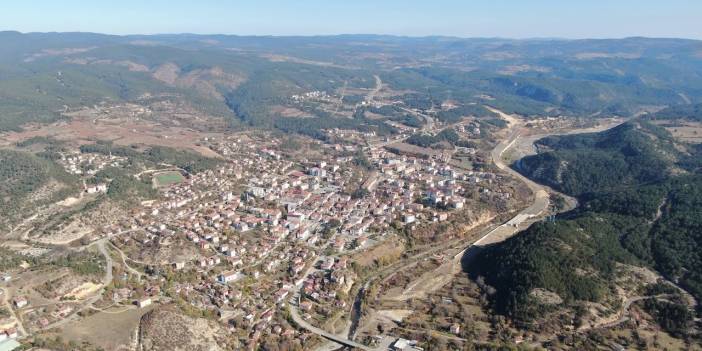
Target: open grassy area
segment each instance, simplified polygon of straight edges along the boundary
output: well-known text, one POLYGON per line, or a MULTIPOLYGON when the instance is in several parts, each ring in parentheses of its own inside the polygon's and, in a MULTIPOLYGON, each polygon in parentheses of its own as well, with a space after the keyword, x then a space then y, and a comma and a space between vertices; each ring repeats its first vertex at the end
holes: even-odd
POLYGON ((184 181, 185 179, 181 173, 176 171, 171 171, 169 172, 165 172, 154 175, 154 180, 157 187, 161 187, 179 183, 184 181))

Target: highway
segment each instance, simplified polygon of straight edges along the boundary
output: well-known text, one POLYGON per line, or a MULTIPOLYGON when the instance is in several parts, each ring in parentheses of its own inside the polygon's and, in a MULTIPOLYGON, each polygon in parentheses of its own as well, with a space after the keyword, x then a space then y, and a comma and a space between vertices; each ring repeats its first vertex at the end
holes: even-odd
POLYGON ((604 125, 591 128, 576 129, 568 131, 538 135, 531 135, 527 137, 522 137, 522 130, 523 122, 494 109, 490 111, 497 113, 504 119, 510 122, 510 128, 509 137, 498 144, 491 152, 491 157, 494 164, 501 170, 516 178, 525 184, 533 193, 534 199, 531 205, 516 215, 509 221, 491 231, 471 245, 481 247, 503 241, 517 233, 520 229, 520 225, 526 221, 540 216, 545 213, 549 206, 549 191, 554 192, 546 186, 537 183, 526 177, 505 164, 503 158, 504 153, 516 146, 526 144, 533 146, 534 142, 545 137, 555 135, 563 135, 593 132, 598 132, 612 128, 622 123, 618 121, 604 125))
POLYGON ((509 221, 494 229, 471 245, 481 247, 503 241, 517 233, 519 230, 519 225, 526 220, 540 216, 548 209, 549 203, 549 194, 545 187, 532 181, 510 167, 504 164, 502 157, 504 153, 515 145, 520 137, 520 131, 521 125, 517 124, 512 127, 509 137, 498 144, 491 153, 491 157, 493 162, 498 168, 523 182, 533 193, 534 199, 531 205, 520 212, 509 221))
MULTIPOLYGON (((476 251, 467 252, 472 248, 478 248, 503 241, 519 232, 521 223, 530 219, 541 216, 549 208, 549 195, 547 187, 536 183, 506 165, 502 159, 503 155, 520 141, 523 123, 515 118, 494 109, 504 119, 510 122, 509 136, 495 146, 491 153, 492 160, 499 169, 513 176, 527 185, 534 195, 533 202, 526 208, 515 215, 508 221, 496 227, 488 228, 484 235, 454 256, 454 259, 446 263, 453 269, 447 270, 452 277, 460 267, 462 262, 471 258, 471 254, 476 251)), ((332 334, 310 324, 300 317, 298 309, 299 297, 299 285, 296 294, 291 300, 291 315, 296 324, 309 331, 341 345, 364 350, 378 350, 355 342, 343 336, 332 334)), ((379 276, 389 272, 395 272, 407 266, 408 261, 404 259, 404 265, 398 265, 394 264, 380 271, 367 280, 364 288, 368 287, 371 281, 379 276)), ((452 242, 436 248, 425 251, 414 256, 409 260, 425 257, 439 249, 448 250, 458 245, 452 242)), ((407 139, 403 138, 374 145, 370 148, 378 148, 407 139)), ((361 311, 355 311, 352 319, 355 328, 359 322, 358 317, 361 311)), ((575 130, 565 134, 580 132, 580 130, 575 130)), ((531 143, 537 139, 528 138, 531 143)), ((613 126, 609 126, 601 129, 607 129, 613 126)), ((302 276, 307 277, 309 272, 302 276)))

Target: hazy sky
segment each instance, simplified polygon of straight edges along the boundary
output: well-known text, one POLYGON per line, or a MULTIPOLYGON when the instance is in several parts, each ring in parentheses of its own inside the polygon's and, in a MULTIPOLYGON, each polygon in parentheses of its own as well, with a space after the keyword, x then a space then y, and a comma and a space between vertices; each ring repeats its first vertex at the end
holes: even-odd
POLYGON ((314 35, 350 33, 407 35, 411 36, 446 35, 466 37, 509 37, 516 38, 539 37, 592 38, 636 36, 702 38, 702 0, 424 0, 245 0, 122 0, 118 1, 84 0, 3 0, 0 9, 0 30, 37 31, 84 31, 117 34, 189 33, 212 33, 250 35, 314 35))

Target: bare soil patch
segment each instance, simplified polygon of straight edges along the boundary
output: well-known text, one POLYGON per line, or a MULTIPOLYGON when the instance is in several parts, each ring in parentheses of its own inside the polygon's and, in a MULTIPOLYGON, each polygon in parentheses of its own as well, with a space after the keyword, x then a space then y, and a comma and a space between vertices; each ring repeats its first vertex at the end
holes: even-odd
POLYGON ((653 123, 663 126, 667 130, 677 139, 683 142, 686 142, 696 144, 702 143, 702 122, 684 121, 681 120, 672 122, 664 121, 657 121, 653 123))
POLYGON ((100 312, 73 323, 68 324, 60 330, 60 335, 66 340, 87 341, 106 350, 126 350, 130 349, 135 331, 139 324, 141 317, 151 309, 133 309, 127 310, 121 313, 110 313, 100 312))
POLYGON ((281 117, 292 118, 297 118, 312 117, 311 114, 305 112, 299 109, 291 107, 277 105, 272 107, 271 108, 271 112, 280 115, 281 117))
POLYGON ((382 243, 367 251, 362 252, 355 255, 351 258, 359 265, 365 267, 373 265, 377 260, 383 260, 392 261, 400 257, 400 256, 404 250, 404 244, 398 240, 387 240, 382 243))
POLYGON ((143 120, 133 119, 113 119, 107 120, 83 118, 74 118, 69 121, 62 121, 46 125, 28 125, 22 132, 10 132, 0 135, 0 139, 5 141, 6 145, 12 145, 18 142, 39 136, 50 137, 79 145, 92 143, 97 140, 108 140, 120 145, 131 145, 136 144, 153 145, 184 149, 189 149, 208 157, 221 157, 207 147, 198 144, 204 137, 223 136, 219 133, 204 133, 187 128, 172 126, 167 126, 143 120))

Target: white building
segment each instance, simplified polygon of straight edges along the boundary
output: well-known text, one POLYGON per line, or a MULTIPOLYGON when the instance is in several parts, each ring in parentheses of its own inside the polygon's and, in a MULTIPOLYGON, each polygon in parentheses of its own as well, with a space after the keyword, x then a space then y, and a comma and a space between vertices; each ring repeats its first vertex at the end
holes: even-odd
POLYGON ((218 278, 218 281, 225 284, 238 280, 241 276, 239 272, 235 271, 227 271, 221 273, 218 278))
POLYGON ((152 299, 148 297, 147 298, 143 298, 139 300, 136 301, 136 305, 140 308, 144 308, 152 304, 152 299))

